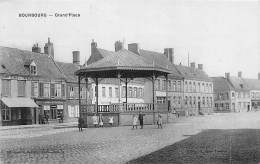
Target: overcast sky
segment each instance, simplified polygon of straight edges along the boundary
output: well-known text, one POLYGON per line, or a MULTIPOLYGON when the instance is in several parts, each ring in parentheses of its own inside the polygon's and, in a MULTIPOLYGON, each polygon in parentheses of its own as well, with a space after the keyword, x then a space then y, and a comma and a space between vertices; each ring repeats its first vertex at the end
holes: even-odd
POLYGON ((77 50, 81 51, 81 64, 90 57, 90 45, 92 38, 97 42, 98 47, 109 50, 114 50, 114 42, 117 40, 125 40, 125 48, 127 48, 127 44, 135 42, 139 43, 141 48, 161 52, 167 47, 172 47, 175 51, 175 63, 180 64, 187 65, 188 61, 188 52, 190 57, 190 62, 202 63, 206 72, 211 76, 223 76, 225 72, 229 72, 236 77, 238 71, 242 71, 242 76, 255 79, 260 71, 260 2, 255 0, 246 0, 242 1, 230 0, 152 0, 90 0, 86 1, 66 0, 23 0, 2 0, 0 3, 0 46, 4 46, 30 50, 33 44, 38 42, 42 49, 49 36, 54 44, 55 56, 55 60, 66 62, 72 62, 72 51, 77 50), (79 18, 58 18, 54 17, 40 18, 24 18, 18 17, 18 13, 45 13, 49 14, 62 13, 69 13, 69 12, 81 14, 79 18))

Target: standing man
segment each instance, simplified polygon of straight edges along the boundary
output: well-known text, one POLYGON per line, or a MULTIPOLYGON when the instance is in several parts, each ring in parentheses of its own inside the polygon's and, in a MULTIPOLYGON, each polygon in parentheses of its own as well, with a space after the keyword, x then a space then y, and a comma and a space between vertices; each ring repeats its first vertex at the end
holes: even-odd
POLYGON ((139 116, 139 118, 138 116, 141 128, 139 129, 143 129, 143 121, 144 113, 143 115, 140 111, 139 116))
POLYGON ((83 118, 81 117, 79 117, 78 122, 79 133, 81 131, 82 133, 83 130, 82 129, 84 122, 83 118))

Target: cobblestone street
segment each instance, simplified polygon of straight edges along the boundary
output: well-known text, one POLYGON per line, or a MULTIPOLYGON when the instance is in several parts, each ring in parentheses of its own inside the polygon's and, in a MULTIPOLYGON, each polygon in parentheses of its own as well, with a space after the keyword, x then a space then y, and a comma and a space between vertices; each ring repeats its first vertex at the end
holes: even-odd
POLYGON ((253 129, 260 129, 260 112, 250 112, 248 113, 216 114, 207 116, 202 116, 186 118, 181 118, 169 124, 165 125, 163 129, 158 129, 152 125, 146 126, 142 129, 133 130, 128 126, 119 127, 95 128, 84 129, 83 132, 78 132, 78 129, 74 128, 54 128, 50 125, 19 129, 4 129, 0 130, 0 136, 1 153, 0 155, 1 163, 123 163, 151 153, 172 144, 209 129, 244 129, 248 128, 253 129))

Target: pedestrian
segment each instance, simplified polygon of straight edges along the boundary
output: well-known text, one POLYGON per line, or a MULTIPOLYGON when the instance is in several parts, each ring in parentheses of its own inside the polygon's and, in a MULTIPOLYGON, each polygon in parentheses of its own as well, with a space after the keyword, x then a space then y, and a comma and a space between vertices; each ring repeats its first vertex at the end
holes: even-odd
POLYGON ((162 124, 163 124, 162 120, 162 116, 159 112, 158 117, 158 121, 157 122, 158 128, 162 128, 162 124))
POLYGON ((48 123, 49 115, 47 113, 45 116, 46 122, 48 125, 49 121, 48 123))
POLYGON ((93 120, 94 127, 98 127, 98 117, 95 113, 92 118, 93 120))
POLYGON ((113 119, 114 119, 112 115, 110 118, 109 116, 109 125, 112 126, 113 126, 113 119))
POLYGON ((138 119, 139 117, 140 127, 141 125, 140 129, 143 129, 143 121, 144 117, 143 119, 144 115, 144 113, 143 115, 140 111, 139 115, 138 119))
POLYGON ((133 129, 136 128, 137 130, 137 124, 138 118, 136 114, 134 114, 133 117, 133 129))
POLYGON ((61 123, 63 123, 63 119, 64 119, 63 113, 61 113, 61 123))
POLYGON ((103 128, 103 119, 102 114, 100 114, 99 119, 99 126, 103 128))
POLYGON ((39 114, 39 124, 43 124, 43 115, 41 114, 39 114))
POLYGON ((81 131, 82 132, 83 131, 82 126, 83 128, 84 121, 82 117, 79 117, 78 119, 78 123, 79 133, 81 131))

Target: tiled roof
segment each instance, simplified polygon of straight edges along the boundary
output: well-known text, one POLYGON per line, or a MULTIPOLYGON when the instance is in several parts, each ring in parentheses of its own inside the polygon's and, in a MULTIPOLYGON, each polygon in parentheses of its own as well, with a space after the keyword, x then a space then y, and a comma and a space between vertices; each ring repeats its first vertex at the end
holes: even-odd
POLYGON ((96 48, 87 61, 88 62, 84 64, 87 65, 88 65, 98 61, 99 60, 100 60, 105 57, 111 55, 115 53, 112 51, 105 50, 100 48, 96 48))
POLYGON ((77 82, 78 80, 77 76, 74 73, 78 70, 78 66, 74 65, 76 64, 70 63, 58 62, 56 61, 57 64, 66 77, 66 80, 69 82, 77 82))
POLYGON ((179 65, 175 65, 176 67, 184 78, 186 79, 197 80, 211 81, 213 80, 209 77, 208 76, 203 70, 200 70, 196 68, 195 69, 187 66, 179 65))
POLYGON ((124 49, 118 51, 113 53, 113 55, 108 55, 104 58, 94 63, 93 63, 86 67, 89 68, 97 68, 114 67, 130 67, 137 68, 153 67, 153 65, 149 63, 142 57, 128 50, 124 49))
POLYGON ((172 72, 169 76, 177 77, 181 77, 181 76, 180 72, 176 69, 175 65, 174 65, 168 60, 164 54, 152 51, 151 51, 140 49, 139 52, 142 57, 144 57, 147 62, 152 65, 153 63, 157 65, 158 66, 168 69, 172 72))
POLYGON ((229 80, 232 85, 236 91, 246 91, 250 90, 249 86, 248 85, 244 79, 243 78, 233 77, 235 76, 230 76, 229 80))
POLYGON ((33 61, 36 63, 37 69, 37 77, 53 80, 58 79, 63 79, 65 78, 62 73, 59 69, 56 64, 51 57, 45 54, 36 53, 29 51, 24 50, 20 50, 15 48, 1 47, 0 45, 0 65, 1 65, 0 69, 0 73, 7 73, 13 75, 18 75, 25 76, 29 75, 29 68, 25 66, 27 62, 33 61))
POLYGON ((260 90, 260 80, 256 79, 243 79, 244 81, 247 85, 250 90, 260 90))
POLYGON ((212 77, 214 89, 214 92, 218 92, 225 91, 233 90, 234 89, 233 87, 226 78, 222 77, 212 77))

